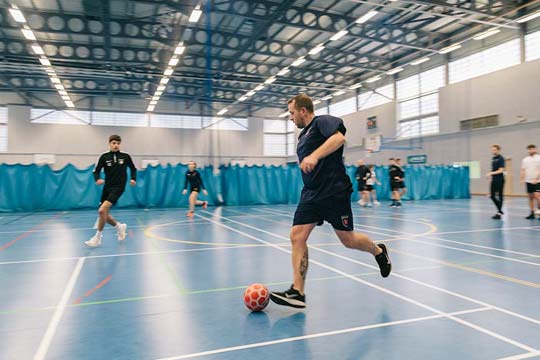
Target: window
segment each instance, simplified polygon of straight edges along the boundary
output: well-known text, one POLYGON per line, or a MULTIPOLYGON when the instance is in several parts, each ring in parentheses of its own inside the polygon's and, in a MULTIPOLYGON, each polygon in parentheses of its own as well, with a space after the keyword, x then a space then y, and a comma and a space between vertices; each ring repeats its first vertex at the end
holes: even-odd
POLYGON ((248 119, 242 118, 221 118, 207 117, 203 117, 203 129, 218 130, 248 131, 248 119))
POLYGON ((328 106, 322 106, 320 107, 315 109, 315 115, 317 116, 322 115, 329 114, 328 110, 329 110, 328 106))
POLYGON ((292 121, 282 120, 264 120, 263 130, 264 154, 266 156, 277 156, 282 157, 294 155, 295 143, 294 125, 292 121))
POLYGON ((110 112, 91 112, 91 125, 112 126, 122 126, 145 127, 148 125, 148 119, 146 114, 142 113, 132 113, 110 112))
POLYGON ((60 124, 75 125, 86 125, 90 124, 90 111, 61 110, 47 109, 43 109, 31 108, 31 122, 34 123, 60 124))
POLYGON ((435 134, 439 132, 439 119, 438 115, 439 107, 438 102, 439 98, 438 93, 438 89, 444 85, 444 67, 441 66, 398 81, 396 83, 398 103, 397 108, 398 123, 397 138, 407 138, 435 134))
POLYGON ((525 35, 525 45, 526 61, 532 61, 530 60, 540 59, 540 31, 539 31, 525 35))
POLYGON ((200 116, 174 115, 156 114, 150 114, 150 127, 165 128, 172 128, 195 129, 202 129, 202 117, 200 116))
POLYGON ((329 107, 329 113, 334 116, 339 117, 356 112, 357 111, 356 104, 356 97, 354 97, 335 103, 331 104, 329 107))
POLYGON ((515 65, 520 64, 520 43, 518 38, 462 58, 449 63, 449 75, 450 83, 454 83, 469 79, 496 71, 515 65))
POLYGON ((8 124, 7 107, 0 107, 0 152, 7 152, 8 150, 8 124))
POLYGON ((469 167, 469 171, 470 179, 477 179, 481 178, 481 173, 480 162, 478 161, 464 161, 462 162, 456 162, 455 161, 454 166, 467 166, 469 167))
POLYGON ((362 93, 358 96, 358 104, 359 110, 367 109, 373 107, 385 104, 394 101, 394 83, 378 88, 373 91, 362 93))

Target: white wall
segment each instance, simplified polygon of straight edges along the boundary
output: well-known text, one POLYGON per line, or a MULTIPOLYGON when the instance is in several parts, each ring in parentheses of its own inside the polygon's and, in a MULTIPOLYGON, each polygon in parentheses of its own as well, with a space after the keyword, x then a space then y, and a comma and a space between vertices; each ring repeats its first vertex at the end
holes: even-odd
POLYGON ((0 154, 0 162, 11 163, 33 163, 35 154, 56 154, 57 162, 55 168, 63 167, 66 163, 71 163, 78 167, 85 167, 94 163, 100 153, 108 150, 108 137, 112 134, 120 134, 123 140, 122 149, 132 155, 138 167, 142 159, 158 159, 163 164, 185 162, 193 159, 201 164, 218 164, 229 163, 231 159, 245 159, 248 164, 283 164, 287 158, 271 158, 263 156, 263 122, 259 119, 249 119, 249 131, 202 130, 131 127, 116 127, 77 125, 36 124, 30 122, 30 106, 9 105, 8 110, 9 152, 0 154))

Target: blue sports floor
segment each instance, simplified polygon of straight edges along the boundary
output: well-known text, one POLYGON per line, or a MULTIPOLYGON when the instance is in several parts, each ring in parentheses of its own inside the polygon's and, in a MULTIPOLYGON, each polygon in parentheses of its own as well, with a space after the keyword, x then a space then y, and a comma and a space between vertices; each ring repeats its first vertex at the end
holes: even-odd
POLYGON ((466 200, 407 202, 402 209, 392 209, 385 205, 368 210, 354 205, 356 229, 388 244, 395 272, 387 279, 382 279, 372 256, 341 247, 328 224, 316 229, 311 238, 311 260, 306 291, 308 308, 302 311, 270 304, 264 313, 250 313, 242 303, 243 288, 257 281, 279 291, 290 286, 291 276, 288 237, 294 206, 250 206, 201 209, 193 220, 185 219, 185 209, 117 210, 112 215, 130 226, 126 243, 118 244, 113 228, 106 228, 102 248, 86 249, 82 243, 94 234, 95 211, 50 213, 0 214, 0 359, 386 359, 520 359, 540 357, 540 220, 526 220, 526 199, 508 199, 504 221, 490 220, 494 207, 485 196, 466 200))

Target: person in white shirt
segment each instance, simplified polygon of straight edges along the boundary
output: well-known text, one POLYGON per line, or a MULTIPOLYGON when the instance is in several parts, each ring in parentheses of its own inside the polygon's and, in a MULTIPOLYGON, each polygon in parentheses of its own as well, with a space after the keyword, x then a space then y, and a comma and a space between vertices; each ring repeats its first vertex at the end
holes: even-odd
POLYGON ((521 183, 526 183, 526 187, 528 195, 531 214, 525 218, 527 219, 535 219, 535 209, 534 204, 536 199, 538 208, 540 209, 540 155, 537 154, 536 146, 531 144, 527 146, 527 148, 529 155, 522 160, 520 176, 521 183))
POLYGON ((374 165, 370 165, 369 168, 371 175, 367 180, 366 183, 366 190, 369 191, 368 200, 368 205, 369 203, 369 197, 371 197, 372 203, 376 206, 381 204, 377 201, 376 190, 374 187, 375 184, 381 185, 376 176, 375 167, 374 165))

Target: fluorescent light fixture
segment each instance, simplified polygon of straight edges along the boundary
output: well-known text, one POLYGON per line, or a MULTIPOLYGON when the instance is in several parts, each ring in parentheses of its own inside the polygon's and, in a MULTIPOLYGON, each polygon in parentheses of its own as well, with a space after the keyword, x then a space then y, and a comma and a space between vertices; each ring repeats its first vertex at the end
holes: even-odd
POLYGON ((516 20, 516 22, 520 23, 524 23, 529 21, 535 18, 540 17, 540 10, 539 10, 535 12, 524 16, 516 20))
POLYGON ((66 95, 65 96, 61 96, 61 98, 65 101, 71 101, 70 97, 66 95))
POLYGON ((325 47, 326 46, 321 45, 317 45, 316 47, 310 50, 308 54, 311 55, 313 55, 317 54, 322 51, 325 47))
POLYGON ((154 100, 150 101, 149 105, 156 105, 157 104, 157 100, 154 100))
POLYGON ((393 69, 392 69, 386 72, 387 75, 392 75, 400 72, 404 70, 404 68, 402 67, 398 67, 393 69))
POLYGON ((169 76, 173 74, 174 70, 175 69, 169 68, 167 68, 164 73, 165 76, 169 76))
POLYGON ((221 110, 216 114, 219 115, 223 115, 229 111, 227 110, 229 109, 225 108, 221 110))
POLYGON ((348 87, 348 89, 352 90, 362 87, 362 83, 359 82, 359 83, 354 84, 348 87))
POLYGON ((21 11, 17 8, 10 8, 9 11, 11 15, 14 19, 17 22, 22 23, 26 23, 26 20, 24 16, 21 11))
POLYGON ((348 31, 347 30, 343 30, 338 32, 330 38, 330 41, 335 41, 340 39, 348 33, 348 31))
POLYGON ((185 46, 181 45, 180 45, 176 47, 174 53, 176 55, 181 55, 183 54, 185 50, 185 46))
POLYGON ((247 92, 245 96, 250 97, 254 95, 255 95, 256 92, 253 90, 249 91, 248 94, 247 92))
POLYGON ((277 76, 281 76, 285 75, 290 72, 290 70, 287 66, 287 68, 284 68, 280 70, 277 74, 277 76))
POLYGON ((493 28, 491 29, 486 31, 479 34, 472 39, 476 40, 481 40, 496 34, 500 32, 501 30, 498 28, 493 28))
POLYGON ((61 90, 57 92, 60 94, 58 95, 64 96, 68 96, 68 94, 65 90, 61 90))
POLYGON ((26 39, 35 41, 36 39, 35 35, 34 34, 30 28, 26 27, 22 29, 21 30, 23 34, 26 39))
POLYGON ((179 58, 175 56, 173 56, 170 60, 168 64, 170 66, 176 66, 178 64, 179 60, 179 58))
POLYGON ((265 85, 264 87, 264 84, 262 84, 258 85, 255 89, 254 87, 254 91, 259 91, 263 89, 264 89, 265 85))
POLYGON ((333 97, 332 95, 328 95, 326 96, 321 98, 321 100, 325 101, 329 100, 333 97))
POLYGON ((55 74, 55 70, 51 67, 46 67, 45 69, 48 74, 55 74))
POLYGON ((148 112, 153 112, 155 108, 155 105, 149 105, 147 109, 148 112))
POLYGON ((276 81, 276 77, 271 77, 267 79, 264 82, 264 84, 271 84, 276 81))
POLYGON ((51 77, 51 81, 54 83, 59 84, 61 83, 60 79, 57 77, 51 77))
POLYGON ((279 115, 279 117, 285 117, 289 115, 289 114, 288 110, 287 112, 285 112, 279 115))
POLYGON ((426 57, 422 58, 415 60, 411 62, 411 65, 417 65, 421 64, 430 60, 430 58, 429 57, 426 57))
POLYGON ((439 52, 439 54, 446 54, 456 50, 462 47, 462 45, 460 44, 455 44, 441 49, 439 52))
POLYGON ((242 102, 246 100, 247 98, 247 96, 243 95, 245 96, 241 96, 238 100, 240 102, 242 102))
POLYGON ((168 83, 170 79, 168 77, 164 77, 160 80, 160 84, 164 85, 168 83))
POLYGON ((317 105, 321 103, 321 100, 316 100, 312 102, 314 103, 312 104, 317 105))
POLYGON ((75 107, 73 102, 71 101, 65 101, 66 106, 70 108, 74 108, 75 107))
POLYGON ((357 25, 358 24, 361 24, 366 22, 373 17, 378 14, 378 11, 372 10, 370 11, 356 20, 357 25))
POLYGON ((200 18, 202 14, 202 9, 201 11, 199 4, 192 12, 190 16, 188 21, 192 23, 197 23, 200 18))
POLYGON ((38 45, 34 45, 32 46, 32 50, 33 50, 35 54, 40 55, 44 55, 44 50, 38 45))
POLYGON ((291 66, 298 66, 305 62, 305 58, 304 57, 300 57, 302 58, 299 58, 292 63, 291 66))
POLYGON ((166 86, 165 85, 161 85, 157 87, 156 91, 161 91, 161 92, 165 90, 166 88, 166 86))
POLYGON ((377 75, 378 76, 374 76, 366 80, 367 83, 372 83, 377 81, 381 79, 381 76, 377 75))
POLYGON ((155 102, 159 101, 160 97, 155 95, 151 98, 151 101, 155 101, 155 102))
POLYGON ((55 84, 55 88, 58 90, 65 90, 64 86, 61 84, 55 84))
POLYGON ((156 91, 154 94, 155 98, 156 96, 159 97, 163 94, 163 91, 156 91))
POLYGON ((339 96, 344 94, 347 92, 344 90, 339 90, 335 92, 334 91, 333 96, 339 96))
POLYGON ((39 60, 42 65, 47 66, 51 66, 51 64, 49 60, 45 57, 41 57, 39 60))

